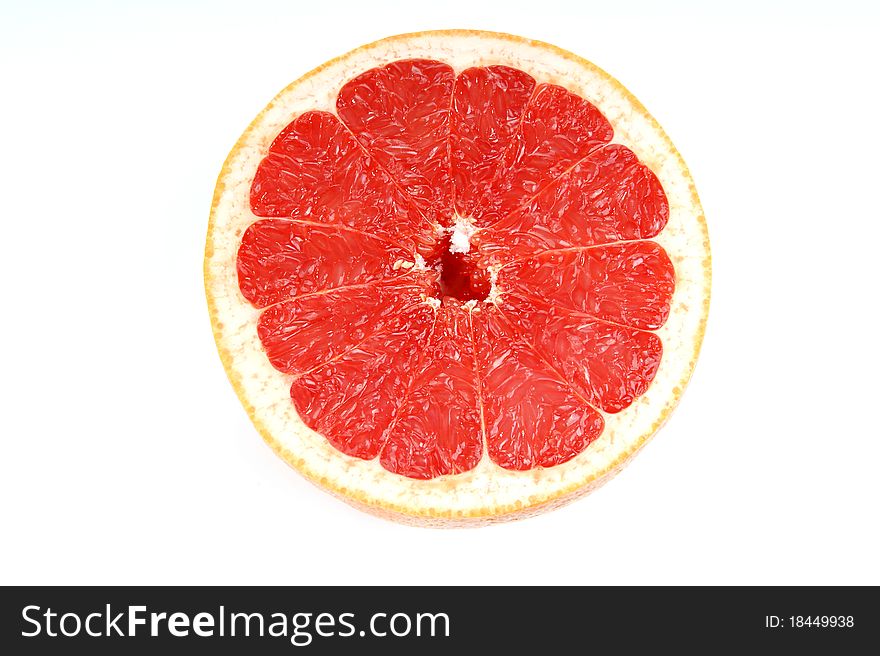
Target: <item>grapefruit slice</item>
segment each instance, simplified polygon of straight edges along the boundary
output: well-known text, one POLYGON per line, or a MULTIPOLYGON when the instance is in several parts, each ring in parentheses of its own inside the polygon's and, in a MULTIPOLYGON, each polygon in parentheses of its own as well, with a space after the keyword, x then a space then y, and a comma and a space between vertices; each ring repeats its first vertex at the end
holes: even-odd
POLYGON ((360 508, 401 521, 426 524, 468 524, 521 517, 563 504, 608 480, 647 442, 674 409, 695 365, 708 311, 710 284, 709 242, 702 211, 686 165, 656 122, 618 82, 585 60, 549 45, 502 34, 456 30, 402 35, 364 46, 322 66, 284 89, 245 131, 222 168, 214 196, 205 255, 206 290, 215 338, 228 375, 257 429, 278 455, 316 484, 360 508))

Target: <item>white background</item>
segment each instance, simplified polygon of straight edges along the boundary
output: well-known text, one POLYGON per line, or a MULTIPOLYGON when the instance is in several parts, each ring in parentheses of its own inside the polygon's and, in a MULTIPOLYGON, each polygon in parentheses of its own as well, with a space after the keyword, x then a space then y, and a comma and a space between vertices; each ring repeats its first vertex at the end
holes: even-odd
POLYGON ((0 583, 234 583, 279 584, 400 583, 581 583, 880 584, 878 377, 878 219, 878 14, 865 3, 736 3, 730 8, 706 8, 713 3, 556 1, 324 2, 23 3, 4 1, 0 13, 0 275, 2 280, 0 462, 0 583), (538 518, 482 529, 440 531, 399 526, 355 511, 299 478, 261 442, 227 382, 212 340, 202 287, 202 249, 214 182, 225 156, 247 124, 281 87, 326 60, 376 38, 408 31, 453 27, 492 29, 543 39, 591 59, 629 87, 663 125, 691 167, 708 217, 714 256, 713 304, 702 357, 680 408, 659 435, 619 477, 587 499, 538 518))

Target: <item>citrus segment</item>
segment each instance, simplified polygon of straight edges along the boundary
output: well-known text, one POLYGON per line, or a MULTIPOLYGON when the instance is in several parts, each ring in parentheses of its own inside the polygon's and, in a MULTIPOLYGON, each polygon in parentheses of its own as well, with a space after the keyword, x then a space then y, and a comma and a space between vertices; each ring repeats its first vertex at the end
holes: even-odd
POLYGON ((403 302, 397 290, 381 288, 376 282, 350 286, 316 294, 310 294, 272 305, 261 313, 258 325, 258 335, 272 365, 281 372, 292 375, 300 375, 346 352, 381 330, 388 328, 403 302))
POLYGON ((493 195, 493 185, 501 172, 500 162, 514 143, 527 105, 536 85, 535 79, 523 71, 506 66, 471 67, 458 75, 455 82, 451 121, 450 148, 451 168, 455 191, 455 209, 458 214, 465 217, 479 216, 482 208, 493 195))
POLYGON ((449 119, 454 73, 450 65, 430 60, 404 60, 370 70, 350 81, 339 92, 336 106, 339 117, 371 155, 390 172, 396 184, 414 199, 416 204, 432 221, 448 223, 452 207, 452 195, 448 151, 449 119))
POLYGON ((311 111, 302 114, 281 131, 257 169, 251 188, 250 199, 251 210, 258 217, 289 218, 326 223, 337 223, 372 234, 391 243, 424 252, 430 251, 435 246, 436 230, 412 205, 406 196, 395 189, 387 172, 359 146, 349 131, 344 128, 334 114, 311 111))
POLYGON ((630 406, 636 398, 645 393, 655 376, 662 357, 662 341, 654 333, 590 318, 535 299, 507 294, 503 306, 505 315, 542 358, 555 365, 561 377, 573 387, 581 397, 594 407, 608 413, 616 413, 630 406))
POLYGON ((481 458, 483 450, 483 433, 468 309, 447 297, 437 311, 434 329, 424 348, 421 360, 414 373, 409 390, 397 407, 381 455, 381 465, 391 472, 418 479, 430 479, 438 476, 462 473, 475 467, 481 458))
POLYGON ((511 470, 526 470, 538 467, 550 467, 564 463, 580 453, 601 434, 604 424, 602 416, 583 399, 551 364, 541 357, 495 306, 485 305, 472 314, 475 340, 478 346, 477 352, 488 454, 497 465, 511 470))
POLYGON ((550 249, 596 245, 615 241, 645 239, 658 235, 667 223, 669 214, 668 201, 656 175, 625 146, 614 144, 598 149, 552 183, 518 211, 507 216, 474 236, 474 245, 481 252, 484 265, 550 249))
POLYGON ((256 307, 260 308, 304 294, 317 293, 350 284, 357 284, 400 275, 393 269, 395 262, 408 260, 412 257, 409 251, 389 245, 377 237, 340 226, 303 223, 284 219, 264 219, 251 224, 245 232, 238 255, 237 267, 242 295, 256 307))
POLYGON ((512 142, 498 162, 498 172, 482 196, 473 216, 477 226, 490 225, 527 202, 557 177, 584 158, 593 150, 612 139, 613 133, 611 125, 592 104, 556 85, 543 84, 537 87, 526 108, 519 129, 514 135, 512 142))
POLYGON ((675 274, 671 261, 661 246, 652 241, 636 241, 601 246, 550 251, 504 266, 498 276, 499 286, 518 294, 591 317, 645 330, 656 330, 664 324, 668 316, 675 285, 675 274))
MULTIPOLYGON (((395 416, 400 400, 406 398, 412 376, 411 372, 420 359, 426 339, 434 325, 435 317, 432 308, 419 300, 419 296, 406 291, 393 300, 384 298, 375 306, 384 305, 384 316, 380 314, 377 326, 370 335, 367 329, 362 329, 364 337, 360 340, 361 332, 351 336, 349 348, 315 368, 293 379, 290 394, 296 408, 305 423, 345 454, 366 459, 376 458, 383 444, 387 430, 395 416)), ((352 329, 345 318, 339 319, 331 315, 330 321, 337 321, 341 330, 352 329)))

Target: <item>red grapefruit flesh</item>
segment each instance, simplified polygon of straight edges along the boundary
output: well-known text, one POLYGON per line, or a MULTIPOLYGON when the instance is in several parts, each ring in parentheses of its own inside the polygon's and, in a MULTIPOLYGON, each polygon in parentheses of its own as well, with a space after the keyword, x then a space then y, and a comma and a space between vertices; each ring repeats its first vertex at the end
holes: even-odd
POLYGON ((538 350, 527 334, 523 334, 516 322, 510 320, 496 307, 489 307, 479 313, 474 313, 474 340, 480 347, 480 364, 486 440, 489 454, 493 461, 503 468, 520 470, 557 465, 579 454, 603 430, 603 419, 572 386, 561 371, 538 350))
MULTIPOLYGON (((421 35, 403 36, 400 51, 414 55, 390 60, 380 53, 374 66, 355 65, 349 77, 340 77, 334 97, 310 110, 305 99, 321 92, 316 83, 302 92, 298 108, 270 137, 255 163, 225 175, 250 191, 220 218, 241 225, 234 260, 236 292, 256 314, 250 315, 225 299, 234 329, 214 321, 219 343, 252 352, 233 330, 256 336, 263 359, 282 377, 266 373, 256 354, 239 357, 233 381, 253 371, 246 395, 254 419, 274 422, 266 439, 285 441, 282 401, 266 390, 287 384, 292 415, 339 453, 336 457, 299 431, 302 455, 281 453, 301 470, 330 472, 318 482, 362 503, 392 508, 422 508, 455 489, 432 482, 463 480, 459 516, 469 516, 482 494, 504 495, 503 514, 589 488, 585 482, 566 488, 569 472, 598 470, 616 461, 614 442, 641 445, 623 431, 640 422, 630 408, 646 395, 672 353, 660 394, 675 401, 694 363, 679 365, 689 339, 698 347, 704 319, 687 322, 685 301, 707 307, 708 267, 684 251, 701 238, 708 259, 702 221, 696 201, 675 151, 641 118, 643 110, 600 73, 543 45, 519 43, 512 37, 452 31, 449 39, 496 41, 499 63, 463 65, 464 56, 429 57, 430 45, 421 35), (540 71, 544 60, 596 80, 598 99, 613 111, 630 104, 621 144, 610 121, 595 103, 540 71), (641 161, 632 134, 640 134, 667 158, 641 161), (346 490, 343 471, 349 471, 357 491, 346 490), (674 369, 687 374, 674 389, 674 369), (515 474, 535 471, 530 484, 515 474), (588 455, 600 440, 594 467, 588 455), (665 184, 671 185, 676 203, 671 205, 665 184), (673 333, 661 330, 674 315, 673 333), (559 470, 558 480, 540 473, 559 470), (561 490, 543 495, 542 485, 561 490)), ((209 299, 229 298, 223 272, 208 280, 209 299)))
POLYGON ((403 60, 365 72, 345 85, 338 94, 337 111, 341 120, 370 155, 389 171, 396 183, 431 220, 442 223, 448 221, 452 213, 452 187, 449 166, 449 126, 450 102, 455 75, 451 66, 441 62, 428 60, 403 60))
POLYGON ((662 344, 649 332, 664 325, 674 288, 674 268, 660 245, 645 240, 665 226, 668 204, 657 179, 623 146, 605 146, 613 134, 610 124, 591 103, 555 85, 537 85, 525 72, 510 68, 471 68, 456 78, 448 64, 429 60, 408 60, 369 70, 342 87, 337 100, 338 120, 329 114, 305 113, 283 130, 259 167, 250 195, 254 215, 290 218, 256 222, 246 233, 237 259, 241 292, 258 307, 276 302, 261 316, 259 336, 274 367, 294 376, 290 395, 305 422, 345 454, 375 459, 391 472, 420 479, 466 472, 478 464, 485 441, 489 457, 500 467, 521 470, 558 465, 581 453, 602 431, 604 421, 596 409, 619 412, 647 389, 661 359, 662 344), (474 253, 455 253, 450 239, 438 236, 456 221, 452 201, 477 228, 474 253), (502 299, 482 306, 462 304, 489 297, 488 261, 504 263, 496 273, 502 299), (428 254, 437 271, 412 271, 418 251, 428 254), (427 298, 439 298, 439 308, 427 304, 427 298))
POLYGON ((626 147, 615 144, 597 149, 567 172, 560 176, 520 209, 475 235, 475 245, 484 256, 484 266, 507 256, 519 256, 548 250, 596 245, 617 241, 649 239, 659 234, 667 223, 669 211, 665 194, 655 175, 626 147))
POLYGON ((397 404, 394 419, 388 428, 381 460, 383 466, 390 471, 416 478, 425 479, 468 471, 477 465, 483 452, 483 431, 474 348, 470 324, 470 312, 452 297, 444 297, 444 303, 437 309, 433 328, 417 364, 411 370, 409 388, 397 404))
MULTIPOLYGON (((393 297, 379 296, 377 315, 367 316, 353 311, 353 320, 337 317, 330 308, 324 316, 329 316, 329 322, 338 322, 343 330, 350 330, 347 347, 334 357, 316 361, 299 377, 295 378, 291 388, 293 402, 307 425, 326 437, 337 448, 346 454, 362 458, 375 458, 386 444, 388 432, 399 418, 399 411, 412 386, 413 372, 423 358, 424 345, 430 338, 435 321, 433 309, 405 289, 392 291, 393 297)), ((316 340, 305 345, 304 351, 321 342, 316 340)))
POLYGON ((433 244, 434 227, 413 206, 410 198, 400 191, 387 171, 363 149, 335 115, 323 112, 306 112, 291 123, 275 139, 257 171, 250 192, 251 208, 255 216, 290 219, 302 222, 331 223, 339 227, 357 230, 422 253, 433 244))
POLYGON ((523 71, 503 66, 470 68, 460 73, 455 82, 450 142, 451 167, 455 192, 455 209, 461 216, 474 217, 480 214, 481 207, 497 199, 493 191, 499 184, 502 160, 509 157, 517 141, 526 108, 536 86, 535 80, 523 71))

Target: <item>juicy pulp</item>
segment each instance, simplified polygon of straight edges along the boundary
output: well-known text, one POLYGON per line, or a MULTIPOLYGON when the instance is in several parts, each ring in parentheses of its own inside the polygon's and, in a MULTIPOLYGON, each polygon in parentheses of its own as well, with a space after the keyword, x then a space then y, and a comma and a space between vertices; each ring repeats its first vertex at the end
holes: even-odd
POLYGON ((429 60, 406 60, 368 71, 345 84, 338 96, 337 113, 305 112, 280 133, 260 165, 251 188, 251 209, 258 218, 244 234, 238 256, 239 287, 245 298, 262 311, 257 332, 272 366, 291 376, 291 398, 304 422, 346 455, 379 461, 387 470, 412 478, 427 479, 471 470, 485 454, 498 466, 518 470, 558 465, 580 454, 604 429, 603 413, 621 412, 648 389, 662 358, 662 342, 653 332, 666 321, 675 284, 673 265, 660 245, 649 240, 664 228, 670 211, 658 179, 626 147, 611 143, 613 128, 591 103, 557 86, 537 83, 523 71, 501 66, 468 69, 456 75, 445 63, 429 60), (451 230, 463 216, 475 229, 466 249, 451 249, 451 230))

